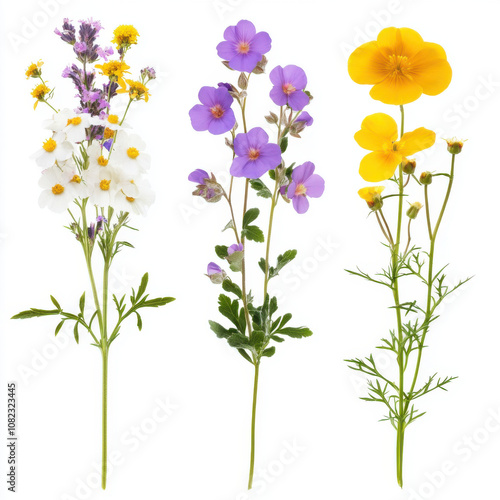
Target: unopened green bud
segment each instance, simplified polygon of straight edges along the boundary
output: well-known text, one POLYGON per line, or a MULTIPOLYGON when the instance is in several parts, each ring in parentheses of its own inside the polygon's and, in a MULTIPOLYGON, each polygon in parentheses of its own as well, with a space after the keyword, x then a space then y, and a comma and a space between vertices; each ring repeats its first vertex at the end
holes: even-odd
POLYGON ((407 216, 411 219, 416 219, 418 213, 423 206, 420 202, 415 202, 410 205, 410 206, 407 212, 407 216))
POLYGON ((416 168, 416 160, 412 159, 403 158, 402 163, 402 169, 404 173, 410 175, 414 173, 416 168))
POLYGON ((447 145, 447 150, 452 154, 458 154, 462 151, 463 145, 463 141, 459 141, 454 138, 453 139, 447 140, 446 139, 447 145))
POLYGON ((425 171, 421 173, 420 178, 420 183, 424 185, 430 185, 432 182, 432 173, 428 171, 425 171))

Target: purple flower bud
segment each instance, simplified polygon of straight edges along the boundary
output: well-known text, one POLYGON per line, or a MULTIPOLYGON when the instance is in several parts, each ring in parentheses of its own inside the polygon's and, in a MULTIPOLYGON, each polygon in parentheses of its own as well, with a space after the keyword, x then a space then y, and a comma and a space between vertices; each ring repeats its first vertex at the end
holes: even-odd
POLYGON ((228 248, 228 255, 230 255, 236 252, 242 252, 243 250, 243 246, 240 242, 240 244, 234 244, 229 247, 228 248))
POLYGON ((151 80, 156 79, 156 71, 151 67, 146 67, 142 69, 141 69, 140 73, 143 80, 151 80))
POLYGON ((198 168, 188 176, 188 180, 197 183, 197 187, 193 194, 195 196, 200 196, 208 202, 212 203, 220 201, 224 193, 222 186, 218 183, 214 175, 209 176, 207 172, 198 168))
POLYGON ((227 276, 224 270, 223 270, 216 264, 212 262, 211 261, 208 265, 207 270, 207 274, 206 274, 214 284, 221 284, 227 276))

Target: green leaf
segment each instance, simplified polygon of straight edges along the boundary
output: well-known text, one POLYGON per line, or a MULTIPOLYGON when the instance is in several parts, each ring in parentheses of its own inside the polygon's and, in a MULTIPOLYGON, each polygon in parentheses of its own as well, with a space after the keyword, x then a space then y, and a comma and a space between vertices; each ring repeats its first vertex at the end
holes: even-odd
POLYGON ((241 348, 247 348, 251 349, 252 345, 249 343, 249 339, 244 335, 240 333, 233 333, 227 340, 229 345, 236 348, 240 349, 241 348))
POLYGON ((311 336, 313 332, 308 328, 306 327, 286 327, 284 328, 280 328, 275 332, 276 334, 285 335, 289 336, 293 338, 298 338, 307 337, 311 336))
POLYGON ((277 259, 277 263, 276 267, 270 267, 269 272, 269 279, 270 279, 278 275, 282 268, 289 263, 295 258, 297 254, 297 250, 289 250, 280 255, 279 255, 277 259))
POLYGON ((223 232, 228 229, 234 229, 234 226, 232 218, 226 225, 223 229, 222 232, 223 232))
POLYGON ((120 241, 115 244, 118 246, 124 246, 132 248, 136 248, 130 243, 125 241, 120 241))
POLYGON ((284 339, 278 336, 273 334, 272 336, 271 334, 271 338, 277 342, 279 343, 284 342, 284 339))
POLYGON ((145 291, 149 280, 149 276, 147 272, 143 275, 137 294, 136 299, 138 299, 143 295, 145 291))
POLYGON ((142 329, 142 319, 139 313, 137 312, 136 311, 137 321, 137 326, 139 331, 143 330, 142 329))
POLYGON ((278 310, 277 298, 276 297, 272 297, 270 301, 269 310, 269 318, 271 318, 274 313, 278 310))
POLYGON ((218 245, 216 246, 215 247, 215 251, 218 257, 222 259, 226 258, 228 254, 228 247, 223 245, 218 245))
POLYGON ((246 360, 253 364, 253 362, 251 358, 245 350, 241 348, 239 348, 238 351, 246 360))
POLYGON ((280 329, 284 327, 290 320, 292 318, 292 314, 290 313, 286 313, 283 317, 279 326, 280 329))
POLYGON ((36 317, 55 315, 57 315, 61 312, 58 310, 44 310, 33 308, 32 309, 24 311, 21 312, 13 316, 11 319, 26 319, 36 317))
POLYGON ((222 288, 227 292, 233 293, 240 299, 242 299, 242 292, 240 288, 236 283, 232 282, 230 278, 226 278, 222 283, 222 288))
POLYGON ((250 179, 250 184, 253 189, 257 191, 257 196, 259 196, 265 198, 269 198, 273 197, 271 192, 261 179, 252 179, 251 181, 250 179))
POLYGON ((65 320, 62 320, 57 326, 55 330, 55 336, 57 336, 57 335, 61 329, 64 324, 65 320))
POLYGON ((242 237, 246 237, 249 241, 250 240, 258 242, 264 242, 264 234, 261 229, 257 226, 253 225, 249 226, 247 226, 242 232, 242 237))
POLYGON ((85 305, 85 293, 84 291, 80 299, 79 303, 79 307, 80 311, 83 315, 84 311, 85 305))
POLYGON ((231 330, 226 328, 215 321, 209 320, 209 324, 212 331, 220 338, 228 338, 233 334, 235 333, 234 329, 231 330))
POLYGON ((161 298, 157 298, 142 302, 137 306, 140 307, 159 307, 167 304, 177 299, 170 297, 163 297, 161 298))
POLYGON ((281 153, 282 152, 283 154, 286 150, 288 146, 288 137, 283 137, 280 142, 281 153))
POLYGON ((79 323, 77 322, 75 322, 74 331, 74 337, 77 343, 78 345, 79 343, 79 338, 78 327, 79 323))
POLYGON ((247 228, 247 226, 255 220, 256 220, 260 213, 259 209, 257 208, 252 208, 248 210, 247 210, 243 218, 243 229, 247 228))
POLYGON ((274 181, 276 180, 276 174, 275 170, 269 170, 268 173, 270 178, 274 181))
POLYGON ((223 294, 219 294, 219 309, 220 313, 232 322, 236 327, 236 328, 240 329, 239 314, 239 307, 238 302, 236 299, 233 301, 227 296, 223 294))
POLYGON ((50 296, 52 302, 59 311, 63 310, 62 309, 57 300, 51 295, 50 296))
POLYGON ((270 357, 274 355, 275 353, 275 346, 270 346, 272 347, 267 348, 262 352, 262 356, 270 357))
POLYGON ((266 262, 264 258, 261 258, 258 263, 259 266, 261 270, 265 273, 266 271, 266 262))
POLYGON ((261 348, 264 341, 265 335, 263 331, 257 330, 253 330, 252 333, 250 340, 251 345, 258 351, 261 348))

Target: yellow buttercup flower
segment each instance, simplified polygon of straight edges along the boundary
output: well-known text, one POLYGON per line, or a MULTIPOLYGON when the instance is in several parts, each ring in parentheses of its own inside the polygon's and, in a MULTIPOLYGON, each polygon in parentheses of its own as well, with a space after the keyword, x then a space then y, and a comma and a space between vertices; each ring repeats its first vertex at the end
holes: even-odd
POLYGON ((44 63, 40 60, 36 63, 32 63, 27 69, 25 74, 27 79, 32 78, 38 78, 41 74, 42 73, 40 68, 44 63))
POLYGON ((96 63, 95 67, 101 70, 101 74, 109 77, 110 81, 116 81, 122 87, 126 86, 124 79, 123 80, 124 73, 131 73, 127 70, 131 68, 125 63, 121 61, 113 61, 113 60, 99 65, 96 63))
POLYGON ((362 199, 366 201, 370 209, 374 210, 378 210, 382 207, 383 203, 381 198, 381 194, 385 188, 384 186, 369 186, 371 187, 366 187, 359 190, 358 194, 362 199))
POLYGON ((119 48, 121 48, 129 46, 133 44, 137 44, 137 37, 140 36, 137 30, 131 25, 120 25, 113 31, 114 37, 111 43, 115 43, 119 48))
POLYGON ((416 31, 408 28, 397 28, 391 27, 383 30, 379 33, 377 40, 363 44, 352 53, 348 61, 348 70, 351 77, 356 83, 372 85, 370 96, 387 104, 402 105, 412 102, 419 98, 423 93, 427 95, 437 95, 445 90, 450 83, 452 76, 452 70, 447 60, 445 51, 440 45, 424 41, 416 31))
POLYGON ((143 98, 147 102, 150 95, 146 86, 142 82, 127 79, 126 81, 129 86, 128 89, 124 87, 119 89, 116 93, 129 93, 130 99, 135 100, 140 100, 143 98))
POLYGON ((44 84, 43 83, 38 85, 32 90, 31 94, 34 98, 38 99, 37 100, 34 105, 34 109, 36 109, 38 102, 43 101, 48 93, 50 93, 51 89, 44 84))
POLYGON ((394 119, 385 113, 376 113, 366 117, 361 124, 361 130, 356 133, 354 137, 357 143, 363 148, 372 151, 363 158, 360 164, 359 173, 364 180, 370 182, 379 182, 391 178, 399 164, 405 158, 430 147, 434 144, 436 135, 431 131, 422 127, 406 133, 398 141, 398 128, 394 119))

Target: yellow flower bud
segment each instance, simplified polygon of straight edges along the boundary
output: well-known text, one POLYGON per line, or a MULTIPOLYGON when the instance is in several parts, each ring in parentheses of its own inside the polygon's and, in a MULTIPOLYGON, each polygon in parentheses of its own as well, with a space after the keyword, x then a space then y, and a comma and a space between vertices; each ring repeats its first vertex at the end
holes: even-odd
POLYGON ((410 206, 407 212, 407 216, 411 219, 416 219, 418 213, 423 206, 420 202, 415 202, 410 205, 410 206))
POLYGON ((410 175, 414 173, 416 168, 416 161, 413 159, 403 158, 402 163, 402 168, 404 173, 410 175))
POLYGON ((385 188, 384 186, 374 186, 370 187, 361 188, 358 192, 359 196, 367 202, 368 206, 372 211, 376 211, 382 208, 383 204, 383 200, 382 199, 381 194, 385 188))
POLYGON ((420 183, 424 185, 430 185, 432 182, 432 173, 428 171, 425 171, 421 173, 420 178, 420 183))

